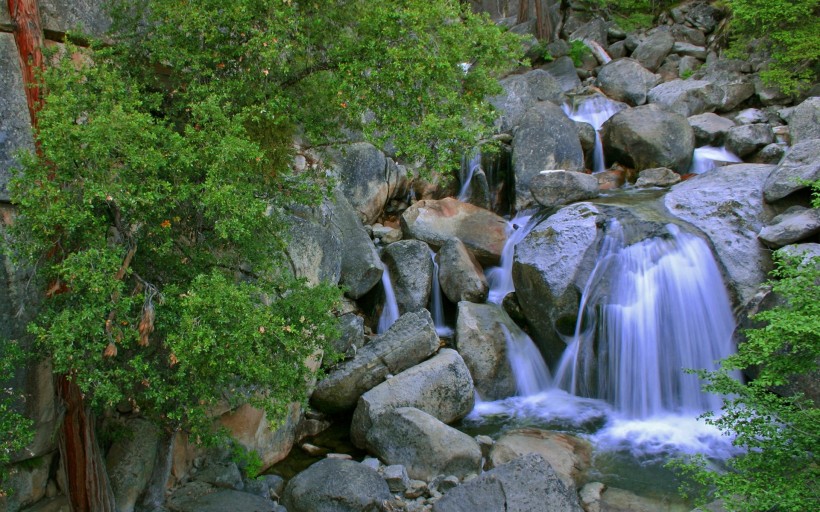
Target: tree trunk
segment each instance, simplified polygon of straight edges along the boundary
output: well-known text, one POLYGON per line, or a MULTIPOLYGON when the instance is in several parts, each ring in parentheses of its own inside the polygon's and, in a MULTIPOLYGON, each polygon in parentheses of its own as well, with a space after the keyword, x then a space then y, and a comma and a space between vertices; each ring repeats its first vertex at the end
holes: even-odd
POLYGON ((517 24, 525 23, 529 18, 529 0, 519 0, 519 6, 518 11, 517 24))
POLYGON ((32 127, 36 130, 37 126, 37 111, 41 103, 41 92, 36 74, 38 70, 42 70, 44 66, 42 50, 44 42, 43 32, 38 7, 37 0, 8 0, 8 9, 14 28, 14 36, 20 59, 23 78, 32 127))

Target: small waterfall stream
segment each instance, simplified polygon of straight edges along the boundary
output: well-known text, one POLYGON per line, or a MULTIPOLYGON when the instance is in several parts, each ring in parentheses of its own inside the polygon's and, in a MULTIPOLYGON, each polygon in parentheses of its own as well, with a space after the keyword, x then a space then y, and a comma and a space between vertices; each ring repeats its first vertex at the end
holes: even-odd
POLYGON ((604 123, 611 117, 623 108, 622 105, 615 102, 600 94, 596 94, 582 100, 578 103, 574 105, 566 103, 562 107, 566 115, 574 121, 584 122, 590 124, 595 130, 596 138, 595 138, 593 158, 593 173, 597 173, 606 170, 606 168, 600 131, 604 123))
POLYGON ((446 324, 444 309, 443 296, 439 279, 439 266, 436 260, 436 253, 431 250, 430 253, 433 264, 433 271, 431 297, 430 311, 437 334, 441 337, 451 337, 454 333, 454 329, 446 324))
POLYGON ((465 154, 462 158, 462 176, 460 176, 462 185, 458 194, 457 199, 460 201, 465 202, 468 200, 470 187, 473 176, 475 172, 481 165, 481 154, 480 150, 474 150, 470 155, 465 154))
POLYGON ((388 269, 385 267, 381 280, 385 295, 385 302, 381 313, 379 319, 377 327, 377 334, 385 333, 389 328, 400 317, 398 305, 394 289, 391 282, 388 269))
POLYGON ((543 217, 534 216, 532 212, 520 212, 509 224, 508 228, 511 232, 502 250, 500 261, 500 266, 487 269, 485 273, 490 287, 487 302, 500 304, 506 295, 514 291, 512 276, 512 270, 515 246, 527 236, 543 217))
POLYGON ((695 149, 692 162, 689 169, 689 173, 700 174, 715 169, 721 163, 740 163, 742 160, 724 147, 704 146, 695 149))

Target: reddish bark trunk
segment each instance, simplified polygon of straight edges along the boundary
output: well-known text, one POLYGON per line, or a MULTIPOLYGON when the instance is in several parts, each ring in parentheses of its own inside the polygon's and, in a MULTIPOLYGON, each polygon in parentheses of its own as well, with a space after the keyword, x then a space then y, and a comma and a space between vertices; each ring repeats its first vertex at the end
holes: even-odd
POLYGON ((37 0, 8 0, 8 6, 11 19, 15 27, 14 36, 21 62, 21 66, 24 82, 26 86, 26 95, 32 126, 36 131, 37 125, 37 111, 41 103, 41 90, 36 76, 37 70, 43 69, 44 63, 42 50, 44 43, 44 37, 38 7, 37 0))

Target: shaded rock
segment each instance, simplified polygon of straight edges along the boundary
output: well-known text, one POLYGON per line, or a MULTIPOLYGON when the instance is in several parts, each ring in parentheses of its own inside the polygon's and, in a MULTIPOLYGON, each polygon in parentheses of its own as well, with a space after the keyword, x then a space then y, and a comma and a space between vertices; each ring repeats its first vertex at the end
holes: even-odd
POLYGON ((532 195, 536 202, 543 206, 550 208, 581 200, 590 199, 599 196, 598 181, 594 176, 579 172, 558 170, 543 171, 531 179, 530 190, 532 195))
POLYGON ((510 76, 501 80, 500 84, 504 90, 502 94, 492 97, 489 101, 500 111, 501 116, 497 122, 499 130, 503 132, 511 132, 514 127, 518 125, 527 110, 538 102, 547 101, 558 103, 563 102, 563 89, 553 75, 541 69, 536 69, 523 74, 510 76))
POLYGON ((639 170, 660 167, 667 167, 679 173, 686 173, 690 165, 694 149, 694 134, 685 117, 675 113, 668 112, 657 105, 650 104, 618 112, 602 126, 604 150, 608 161, 615 161, 639 170))
POLYGON ((507 221, 490 211, 468 204, 460 202, 452 197, 440 200, 426 200, 417 202, 405 211, 401 218, 401 224, 406 237, 421 240, 436 248, 441 248, 451 237, 460 239, 481 264, 497 264, 507 238, 507 221))
POLYGON ((677 43, 687 43, 698 47, 702 47, 706 45, 706 37, 702 30, 691 28, 679 22, 672 26, 670 30, 672 35, 677 43))
POLYGON ((582 512, 575 492, 564 485, 546 461, 538 454, 529 454, 482 474, 478 477, 451 490, 433 505, 433 512, 472 512, 480 510, 484 512, 542 512, 546 510, 553 512, 582 512))
POLYGON ((334 349, 341 354, 344 354, 354 346, 356 350, 364 345, 364 318, 353 313, 350 313, 339 316, 337 325, 340 332, 340 336, 332 342, 334 349))
POLYGON ((675 40, 671 33, 664 31, 655 31, 636 47, 630 56, 642 65, 642 66, 651 71, 657 70, 674 46, 675 40))
POLYGON ((802 264, 806 264, 814 258, 820 258, 820 244, 816 243, 802 243, 798 244, 794 244, 783 247, 779 250, 780 253, 792 257, 799 257, 803 258, 802 264))
POLYGON ((200 471, 195 475, 194 480, 204 482, 218 488, 226 488, 240 491, 244 489, 244 484, 242 480, 242 476, 236 464, 232 463, 212 464, 200 471))
POLYGON ((726 143, 726 147, 735 154, 742 158, 750 155, 759 149, 773 142, 774 138, 771 128, 768 124, 751 124, 730 128, 727 133, 726 143))
POLYGON ((788 148, 783 144, 775 143, 771 143, 760 149, 754 157, 751 163, 758 163, 776 165, 781 161, 785 153, 788 148))
POLYGON ((391 492, 396 493, 403 493, 407 488, 410 482, 410 479, 406 469, 402 464, 395 464, 385 467, 382 475, 387 483, 391 492))
POLYGON ((717 109, 720 112, 728 112, 733 110, 739 105, 751 97, 755 94, 755 83, 745 74, 739 71, 734 64, 740 64, 733 61, 723 59, 719 59, 707 66, 703 73, 695 73, 698 79, 710 82, 721 91, 723 96, 717 109))
POLYGON ((438 253, 439 275, 439 282, 443 292, 451 302, 457 303, 461 301, 484 302, 487 298, 489 286, 482 268, 460 240, 452 239, 443 245, 438 253))
POLYGON ((285 489, 282 502, 289 512, 376 512, 382 510, 381 503, 392 498, 387 484, 381 476, 370 468, 354 461, 331 459, 324 459, 314 464, 289 481, 285 489))
POLYGON ((717 259, 724 269, 728 287, 734 292, 735 304, 746 304, 754 295, 759 285, 764 282, 771 267, 770 253, 757 241, 757 232, 774 217, 772 209, 763 203, 763 185, 774 167, 769 165, 753 164, 737 164, 717 168, 674 186, 664 198, 665 205, 671 214, 695 226, 708 236, 712 243, 717 259))
POLYGON ((713 113, 705 113, 689 117, 687 120, 692 127, 695 137, 696 144, 698 147, 706 145, 717 146, 722 145, 729 129, 736 125, 733 121, 713 113))
POLYGON ((418 240, 403 240, 389 245, 384 251, 384 261, 389 271, 400 313, 406 313, 423 309, 429 304, 432 285, 433 262, 430 257, 430 249, 425 242, 418 240))
POLYGON ((44 30, 62 33, 73 31, 98 37, 103 36, 110 28, 112 21, 106 6, 108 2, 104 0, 39 0, 38 5, 44 30))
POLYGON ((353 358, 340 364, 318 383, 311 397, 311 404, 318 409, 330 413, 339 412, 353 408, 361 395, 384 381, 387 376, 399 373, 426 359, 438 349, 439 342, 432 319, 426 309, 404 314, 385 332, 359 350, 353 358))
POLYGON ((0 33, 0 90, 4 92, 0 96, 0 201, 8 201, 9 197, 7 189, 8 182, 11 177, 13 168, 17 167, 15 152, 22 150, 34 151, 34 145, 30 119, 20 65, 20 61, 13 34, 7 33, 0 33))
POLYGON ((811 139, 820 139, 820 97, 815 96, 807 99, 795 107, 789 118, 789 126, 792 144, 796 144, 811 139))
POLYGON ((669 187, 681 181, 681 176, 670 169, 661 166, 660 168, 646 169, 640 172, 636 185, 638 187, 669 187))
POLYGON ((629 54, 628 50, 627 50, 625 41, 621 40, 611 44, 608 48, 608 52, 613 61, 616 60, 622 59, 628 56, 629 54))
POLYGON ((600 510, 607 512, 688 512, 691 508, 683 503, 670 502, 666 500, 640 496, 629 491, 612 487, 608 487, 601 495, 600 502, 600 510))
POLYGON ((722 92, 710 82, 703 80, 675 80, 658 85, 648 92, 648 102, 662 104, 669 110, 686 117, 713 111, 718 107, 723 96, 722 92))
POLYGON ((268 420, 263 410, 245 404, 230 412, 221 416, 218 421, 219 426, 227 429, 233 439, 242 445, 247 451, 255 451, 261 456, 262 470, 266 469, 283 459, 291 452, 296 436, 296 430, 301 413, 301 407, 299 403, 290 403, 288 413, 282 425, 274 428, 268 420))
POLYGON ((771 223, 760 231, 758 237, 771 248, 776 248, 801 241, 820 233, 820 209, 798 207, 794 207, 772 219, 771 223))
POLYGON ((661 82, 661 77, 644 68, 638 61, 628 58, 614 60, 600 68, 597 78, 598 86, 612 99, 625 102, 633 106, 643 105, 647 101, 647 97, 650 90, 661 82))
POLYGON ((609 23, 603 19, 595 17, 591 20, 572 32, 568 39, 569 41, 580 40, 588 40, 596 42, 605 49, 607 47, 608 31, 609 23))
POLYGON ((106 467, 118 512, 132 512, 140 496, 144 491, 150 480, 156 463, 160 441, 160 433, 157 427, 148 421, 140 419, 134 419, 126 424, 128 433, 113 443, 106 456, 106 467))
MULTIPOLYGON (((677 68, 679 77, 683 77, 691 75, 703 65, 703 61, 695 57, 687 56, 683 56, 680 60, 677 68)), ((721 93, 721 99, 724 95, 721 93)))
POLYGON ((778 84, 770 84, 762 79, 757 73, 753 80, 756 95, 761 103, 766 106, 771 105, 781 105, 790 101, 790 95, 785 92, 778 84))
POLYGON ((477 304, 461 301, 458 305, 458 314, 456 326, 456 346, 470 371, 476 390, 483 400, 495 400, 515 395, 516 383, 507 355, 507 344, 504 330, 511 332, 520 330, 506 312, 494 304, 477 304))
POLYGON ((465 416, 472 410, 474 403, 474 387, 469 371, 462 358, 456 351, 442 348, 436 356, 389 379, 363 394, 359 399, 351 424, 351 439, 356 446, 363 447, 367 446, 367 434, 379 416, 390 410, 402 407, 414 407, 423 411, 446 423, 450 423, 465 416))
POLYGON ((820 139, 810 139, 798 143, 792 146, 781 161, 767 179, 764 188, 764 197, 767 202, 774 202, 807 187, 806 183, 820 179, 820 139))
POLYGON ((768 118, 764 112, 755 108, 747 108, 731 116, 734 122, 739 125, 742 125, 758 123, 764 123, 768 121, 768 118))
MULTIPOLYGON (((561 91, 566 93, 580 86, 581 82, 578 76, 571 58, 565 55, 558 57, 553 51, 552 55, 556 57, 555 60, 544 65, 541 68, 552 76, 556 81, 561 91)), ((557 100, 553 100, 555 103, 557 100)))
POLYGON ((217 489, 203 482, 191 482, 177 489, 166 502, 168 509, 174 512, 221 512, 227 510, 239 512, 277 512, 277 505, 272 501, 252 494, 231 490, 223 490, 217 489))
POLYGON ((4 491, 9 489, 13 491, 10 495, 3 495, 0 499, 0 509, 4 512, 16 512, 27 506, 35 503, 41 500, 46 496, 51 464, 54 457, 54 452, 38 457, 28 458, 21 464, 16 464, 9 466, 2 482, 4 491))
POLYGON ((331 206, 333 223, 340 230, 341 252, 341 263, 340 284, 346 287, 345 293, 349 298, 358 299, 372 289, 380 280, 384 269, 381 261, 370 238, 364 228, 357 214, 343 195, 338 190, 335 195, 335 201, 331 206))
POLYGON ((534 106, 525 114, 514 134, 512 159, 515 176, 515 209, 520 210, 532 205, 533 201, 529 188, 531 180, 543 170, 562 169, 572 171, 581 171, 584 167, 583 153, 575 124, 566 116, 561 108, 550 103, 545 102, 534 106))
POLYGON ((482 457, 480 447, 473 438, 445 424, 429 414, 412 407, 402 407, 385 412, 379 417, 367 433, 367 445, 385 464, 399 464, 405 467, 410 478, 429 481, 439 474, 454 475, 460 478, 480 473, 482 457))
POLYGON ((497 467, 528 453, 536 453, 542 456, 549 464, 567 488, 572 489, 577 488, 582 481, 584 474, 591 465, 592 447, 589 442, 574 436, 557 432, 531 428, 513 430, 505 433, 497 440, 491 452, 490 458, 493 465, 497 467))
POLYGON ((693 5, 689 10, 686 16, 686 21, 690 22, 695 27, 707 34, 711 33, 715 28, 718 22, 723 19, 724 15, 723 11, 707 3, 699 3, 693 5))
POLYGON ((308 208, 295 206, 289 216, 289 242, 286 249, 293 274, 297 277, 306 279, 313 286, 323 282, 333 284, 338 283, 341 275, 342 261, 342 243, 339 230, 332 224, 330 211, 326 203, 315 208, 308 208))
POLYGON ((52 498, 49 498, 39 501, 34 505, 25 509, 23 512, 71 512, 71 507, 68 498, 62 495, 59 495, 52 498))
POLYGON ((687 42, 675 41, 671 52, 684 56, 688 56, 696 58, 700 60, 705 60, 707 55, 706 48, 702 45, 697 45, 687 42))

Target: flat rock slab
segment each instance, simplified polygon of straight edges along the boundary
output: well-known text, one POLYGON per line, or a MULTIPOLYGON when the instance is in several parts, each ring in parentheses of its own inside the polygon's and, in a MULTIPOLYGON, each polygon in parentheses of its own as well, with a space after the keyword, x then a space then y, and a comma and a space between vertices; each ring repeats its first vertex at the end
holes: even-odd
POLYGON ((165 503, 172 512, 223 512, 229 510, 233 512, 276 512, 277 504, 270 500, 252 494, 231 490, 218 490, 202 482, 192 482, 181 487, 165 503))

